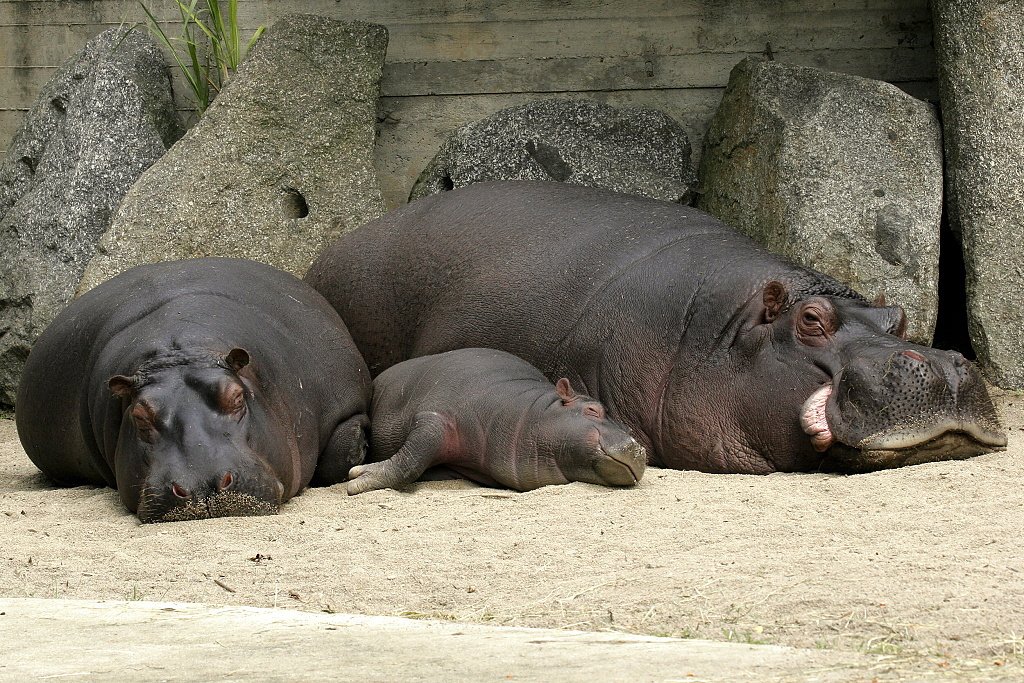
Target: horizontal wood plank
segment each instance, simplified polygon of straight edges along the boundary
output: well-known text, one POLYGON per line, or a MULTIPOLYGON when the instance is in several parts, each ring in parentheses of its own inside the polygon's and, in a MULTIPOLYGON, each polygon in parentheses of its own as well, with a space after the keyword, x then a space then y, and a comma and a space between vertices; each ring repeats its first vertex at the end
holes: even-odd
POLYGON ((431 61, 496 60, 527 58, 605 57, 641 55, 695 55, 763 51, 770 43, 772 50, 853 49, 907 47, 930 44, 931 24, 926 19, 906 17, 906 21, 892 21, 890 17, 855 12, 852 17, 840 13, 786 13, 768 14, 760 12, 744 15, 731 25, 705 20, 646 18, 611 20, 395 25, 390 27, 389 62, 431 61))
MULTIPOLYGON (((555 58, 455 62, 389 63, 385 69, 382 90, 386 96, 476 94, 508 92, 543 92, 621 90, 668 88, 704 88, 725 86, 733 67, 746 56, 763 57, 765 52, 715 54, 614 57, 555 58)), ((892 82, 928 80, 934 78, 934 55, 930 46, 915 49, 861 50, 777 50, 772 55, 779 61, 892 82)))
MULTIPOLYGON (((926 14, 906 12, 896 16, 851 12, 811 13, 749 13, 738 18, 734 25, 685 17, 668 20, 659 18, 488 22, 389 25, 388 62, 441 62, 485 60, 639 56, 652 57, 795 50, 894 49, 930 46, 931 26, 926 14)), ((94 25, 54 25, 44 26, 0 26, 0 65, 29 66, 55 66, 77 51, 86 41, 107 27, 94 25)), ((170 36, 177 35, 173 26, 167 29, 170 36)), ((247 36, 255 25, 244 27, 247 36)))
MULTIPOLYGON (((595 19, 634 19, 638 17, 705 17, 710 21, 728 22, 765 6, 763 0, 731 0, 727 2, 709 2, 705 0, 631 0, 627 2, 612 2, 605 0, 344 0, 239 0, 239 20, 248 24, 267 23, 286 13, 298 11, 341 19, 372 21, 382 23, 444 23, 492 21, 518 21, 526 17, 537 21, 595 19)), ((105 24, 145 20, 144 14, 135 0, 0 0, 0 25, 105 24)), ((915 11, 927 15, 927 0, 833 0, 826 2, 807 0, 773 0, 770 7, 775 13, 803 12, 862 11, 868 13, 915 11)), ((163 0, 151 0, 146 4, 159 20, 172 20, 180 16, 174 5, 163 0)))

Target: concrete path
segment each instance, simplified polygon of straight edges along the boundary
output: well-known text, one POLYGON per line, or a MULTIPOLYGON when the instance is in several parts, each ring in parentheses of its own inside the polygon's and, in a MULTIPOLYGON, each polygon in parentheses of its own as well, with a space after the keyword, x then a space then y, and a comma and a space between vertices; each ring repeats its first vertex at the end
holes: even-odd
POLYGON ((863 677, 878 658, 844 652, 588 632, 500 627, 386 617, 324 614, 246 607, 210 607, 189 603, 103 602, 52 599, 0 599, 0 680, 177 681, 236 680, 277 681, 577 681, 589 683, 609 681, 837 681, 863 677))

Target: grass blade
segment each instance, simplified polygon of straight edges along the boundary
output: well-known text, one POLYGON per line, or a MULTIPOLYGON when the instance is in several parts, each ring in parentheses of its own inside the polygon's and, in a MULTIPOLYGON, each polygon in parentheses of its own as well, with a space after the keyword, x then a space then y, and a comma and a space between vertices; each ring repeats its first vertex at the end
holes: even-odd
POLYGON ((197 64, 193 60, 193 65, 191 69, 182 60, 170 37, 164 31, 148 7, 139 2, 149 21, 150 30, 155 36, 168 50, 184 76, 189 87, 196 99, 200 112, 204 111, 208 103, 208 96, 203 96, 206 89, 204 85, 205 77, 197 68, 197 64))
POLYGON ((168 36, 147 6, 140 0, 139 4, 147 16, 151 33, 170 51, 175 62, 182 73, 197 102, 200 114, 207 108, 214 94, 220 92, 243 60, 248 51, 265 31, 265 26, 260 26, 253 34, 243 50, 241 44, 242 37, 238 24, 238 0, 227 0, 227 5, 222 5, 220 0, 206 0, 205 7, 200 6, 200 0, 174 0, 182 22, 181 37, 175 39, 168 36))
POLYGON ((246 52, 248 52, 256 42, 266 29, 266 26, 260 26, 254 33, 250 39, 246 47, 246 52))

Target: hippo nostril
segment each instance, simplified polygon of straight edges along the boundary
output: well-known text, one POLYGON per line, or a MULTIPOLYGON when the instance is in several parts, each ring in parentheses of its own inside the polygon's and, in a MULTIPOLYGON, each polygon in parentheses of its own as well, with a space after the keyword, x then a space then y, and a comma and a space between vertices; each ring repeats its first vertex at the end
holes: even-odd
POLYGON ((921 354, 915 351, 911 350, 903 350, 902 355, 916 361, 921 362, 925 362, 926 358, 921 354))
POLYGON ((183 499, 187 499, 191 497, 191 495, 189 491, 183 487, 176 483, 172 483, 171 490, 174 495, 179 498, 183 499))
POLYGON ((224 474, 218 483, 217 486, 218 491, 224 491, 231 487, 234 482, 234 477, 230 471, 224 473, 224 474))
POLYGON ((951 363, 951 367, 945 370, 946 379, 950 390, 956 395, 960 394, 965 385, 971 385, 971 379, 972 369, 969 362, 960 354, 956 352, 950 352, 951 363))

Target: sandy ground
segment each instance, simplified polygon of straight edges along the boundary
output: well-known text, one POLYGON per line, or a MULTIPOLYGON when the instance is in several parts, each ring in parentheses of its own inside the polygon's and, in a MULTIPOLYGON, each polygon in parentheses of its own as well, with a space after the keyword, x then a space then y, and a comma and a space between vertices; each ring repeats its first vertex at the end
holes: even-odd
POLYGON ((380 491, 349 498, 340 487, 307 490, 275 516, 142 525, 122 507, 114 490, 93 488, 55 489, 38 473, 19 447, 13 420, 0 420, 0 596, 186 602, 424 618, 513 626, 546 627, 782 645, 870 655, 874 665, 850 680, 1024 680, 1024 488, 1024 394, 996 396, 1010 434, 1009 450, 965 461, 931 464, 864 475, 712 475, 651 469, 637 488, 619 491, 580 483, 520 493, 478 487, 464 482, 428 482, 404 491, 380 491))

